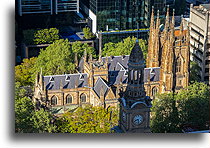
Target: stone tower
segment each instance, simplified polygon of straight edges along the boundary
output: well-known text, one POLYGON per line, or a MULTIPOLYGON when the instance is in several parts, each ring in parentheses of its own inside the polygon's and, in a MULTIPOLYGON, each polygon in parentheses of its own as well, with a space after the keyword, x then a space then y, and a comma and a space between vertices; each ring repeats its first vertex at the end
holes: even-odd
POLYGON ((154 11, 152 8, 150 32, 148 43, 148 51, 146 63, 146 68, 151 70, 150 74, 153 73, 153 69, 161 69, 152 75, 158 75, 158 81, 152 81, 150 77, 145 84, 146 91, 148 96, 156 96, 153 94, 160 93, 178 92, 182 89, 187 87, 189 83, 189 41, 190 37, 188 28, 184 30, 183 19, 179 28, 175 28, 175 24, 174 9, 173 14, 170 19, 169 12, 169 6, 167 9, 166 17, 164 25, 160 25, 159 12, 158 10, 157 14, 156 22, 154 19, 154 11))
POLYGON ((150 115, 151 101, 150 97, 147 97, 144 88, 144 84, 143 80, 144 76, 144 60, 142 51, 139 46, 138 42, 137 41, 134 47, 131 52, 128 64, 128 84, 126 88, 125 92, 121 92, 121 98, 119 99, 120 103, 120 117, 119 126, 122 131, 128 133, 146 133, 150 132, 149 121, 150 123, 150 115))

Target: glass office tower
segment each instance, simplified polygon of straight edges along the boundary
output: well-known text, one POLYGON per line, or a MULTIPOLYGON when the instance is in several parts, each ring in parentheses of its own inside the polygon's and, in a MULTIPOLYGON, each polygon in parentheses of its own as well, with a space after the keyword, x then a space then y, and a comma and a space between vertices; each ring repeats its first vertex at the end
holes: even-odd
POLYGON ((96 23, 94 27, 96 27, 96 29, 92 29, 98 31, 103 30, 101 31, 110 30, 119 30, 132 29, 143 28, 147 28, 149 24, 148 25, 149 19, 149 13, 150 9, 149 4, 150 0, 88 0, 90 1, 85 0, 81 0, 81 3, 87 7, 91 12, 90 16, 90 13, 88 14, 91 19, 91 14, 92 15, 95 15, 95 19, 96 23))

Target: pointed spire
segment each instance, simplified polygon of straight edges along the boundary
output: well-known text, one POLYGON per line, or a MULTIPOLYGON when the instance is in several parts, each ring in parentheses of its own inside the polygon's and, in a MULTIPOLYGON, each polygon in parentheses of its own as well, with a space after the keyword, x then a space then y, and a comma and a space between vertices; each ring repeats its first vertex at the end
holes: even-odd
POLYGON ((181 36, 183 29, 184 31, 183 22, 183 15, 181 15, 181 19, 180 30, 180 34, 181 36))
POLYGON ((74 56, 76 57, 74 57, 75 59, 74 58, 75 62, 76 68, 78 65, 78 59, 77 55, 78 57, 77 53, 77 51, 74 56))
POLYGON ((150 23, 150 31, 152 31, 154 27, 154 6, 152 6, 152 9, 150 23))
POLYGON ((158 9, 157 13, 156 26, 156 31, 159 31, 160 22, 159 15, 159 11, 158 9))
POLYGON ((175 9, 173 9, 173 13, 171 23, 171 29, 174 29, 175 23, 175 9))
POLYGON ((165 23, 164 30, 167 31, 168 31, 169 23, 170 18, 169 17, 169 5, 167 5, 167 10, 165 23))

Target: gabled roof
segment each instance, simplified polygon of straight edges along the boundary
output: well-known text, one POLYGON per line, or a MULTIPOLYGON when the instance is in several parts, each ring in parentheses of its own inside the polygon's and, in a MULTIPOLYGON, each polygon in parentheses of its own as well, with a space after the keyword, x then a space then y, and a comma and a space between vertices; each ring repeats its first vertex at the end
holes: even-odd
POLYGON ((160 79, 160 67, 155 67, 151 68, 145 68, 144 71, 144 82, 148 82, 148 80, 153 82, 161 80, 160 79))
MULTIPOLYGON (((128 65, 129 55, 124 55, 126 56, 113 56, 107 57, 108 59, 108 71, 116 71, 121 69, 121 66, 126 69, 128 68, 128 65)), ((102 57, 102 61, 104 62, 106 57, 102 57)))
POLYGON ((60 75, 44 76, 44 79, 46 90, 59 90, 60 88, 67 89, 79 87, 83 87, 88 85, 87 82, 87 74, 81 73, 83 74, 80 73, 76 74, 70 74, 60 75))
POLYGON ((105 97, 107 92, 109 88, 105 81, 100 77, 98 77, 98 80, 97 80, 95 85, 94 85, 93 89, 98 96, 99 98, 101 94, 102 95, 105 97))

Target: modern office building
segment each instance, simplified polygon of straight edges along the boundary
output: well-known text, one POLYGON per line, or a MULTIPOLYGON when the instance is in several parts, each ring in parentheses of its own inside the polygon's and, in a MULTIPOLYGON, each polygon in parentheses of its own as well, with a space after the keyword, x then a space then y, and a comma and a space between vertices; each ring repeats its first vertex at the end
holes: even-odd
POLYGON ((21 16, 25 14, 45 13, 52 14, 56 14, 60 12, 68 12, 72 11, 79 12, 79 0, 17 0, 16 2, 18 14, 21 16))
POLYGON ((159 17, 161 18, 165 18, 166 10, 166 0, 150 0, 150 5, 154 7, 154 12, 157 12, 159 9, 159 17))
POLYGON ((198 74, 201 79, 201 81, 206 81, 204 82, 209 83, 209 79, 210 55, 210 4, 202 4, 198 6, 195 6, 191 5, 190 12, 190 23, 189 21, 190 29, 190 37, 191 35, 190 42, 190 60, 193 61, 197 62, 200 68, 200 73, 198 73, 198 74))
POLYGON ((150 6, 150 1, 148 0, 81 0, 80 3, 81 8, 91 21, 91 28, 93 33, 95 33, 99 31, 112 30, 122 30, 129 29, 146 28, 149 26, 150 6))

